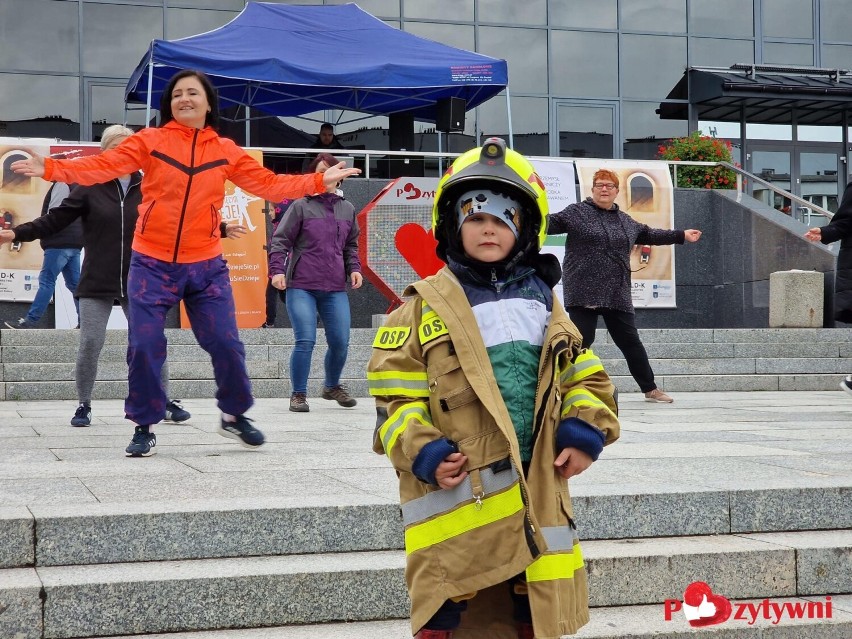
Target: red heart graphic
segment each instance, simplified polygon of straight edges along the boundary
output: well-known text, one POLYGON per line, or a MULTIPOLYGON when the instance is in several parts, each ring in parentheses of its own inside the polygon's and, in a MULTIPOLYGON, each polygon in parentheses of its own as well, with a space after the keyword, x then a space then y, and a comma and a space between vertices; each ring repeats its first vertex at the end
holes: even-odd
POLYGON ((427 232, 423 227, 415 223, 406 223, 399 228, 395 235, 395 244, 397 249, 421 279, 434 274, 444 266, 444 262, 437 257, 435 250, 437 243, 431 229, 427 232))
POLYGON ((687 588, 684 593, 684 604, 694 607, 698 607, 705 601, 715 607, 715 613, 710 616, 703 616, 696 619, 687 620, 692 627, 701 627, 719 624, 724 622, 732 615, 732 605, 728 599, 720 595, 714 595, 711 588, 706 582, 693 582, 687 588))

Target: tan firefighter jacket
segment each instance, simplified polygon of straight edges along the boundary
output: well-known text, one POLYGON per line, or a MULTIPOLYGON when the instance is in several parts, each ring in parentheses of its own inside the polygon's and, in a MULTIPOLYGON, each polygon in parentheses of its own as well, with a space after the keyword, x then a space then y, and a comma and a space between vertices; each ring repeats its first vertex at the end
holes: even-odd
POLYGON ((582 351, 580 334, 558 302, 554 304, 542 349, 535 412, 535 440, 530 469, 524 479, 515 430, 496 383, 474 314, 456 277, 446 268, 406 289, 407 302, 391 314, 376 336, 367 374, 371 394, 376 397, 378 417, 373 449, 388 456, 399 475, 401 505, 405 531, 406 579, 411 600, 411 628, 414 635, 448 598, 464 598, 477 591, 455 637, 515 638, 507 580, 525 571, 536 638, 548 639, 574 633, 588 621, 588 595, 585 568, 573 520, 567 483, 554 470, 556 428, 562 418, 578 417, 602 430, 607 445, 620 436, 613 386, 598 359, 588 350, 582 351), (423 445, 443 437, 453 440, 468 458, 468 477, 457 487, 446 490, 422 482, 412 474, 412 464, 423 445), (504 597, 506 602, 494 603, 493 596, 504 597), (505 615, 503 626, 494 618, 505 615))

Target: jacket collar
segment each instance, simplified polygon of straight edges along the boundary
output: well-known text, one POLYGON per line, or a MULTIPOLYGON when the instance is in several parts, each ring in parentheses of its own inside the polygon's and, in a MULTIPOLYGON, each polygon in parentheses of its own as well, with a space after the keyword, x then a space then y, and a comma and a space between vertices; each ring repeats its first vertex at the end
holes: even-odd
POLYGON ((180 133, 188 139, 190 139, 194 136, 196 131, 198 131, 198 141, 206 141, 218 137, 218 134, 211 127, 207 126, 200 130, 192 127, 188 127, 179 123, 175 120, 171 120, 159 128, 174 130, 180 133))

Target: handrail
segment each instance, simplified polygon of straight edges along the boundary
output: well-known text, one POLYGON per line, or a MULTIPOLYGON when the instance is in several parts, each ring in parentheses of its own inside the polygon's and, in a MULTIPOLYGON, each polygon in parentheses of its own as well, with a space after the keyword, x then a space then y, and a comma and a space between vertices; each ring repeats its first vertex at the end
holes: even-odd
MULTIPOLYGON (((262 147, 250 146, 249 148, 256 149, 266 153, 273 153, 281 155, 315 155, 319 153, 328 153, 332 155, 364 157, 365 163, 364 178, 370 178, 370 157, 395 157, 411 159, 420 158, 434 158, 438 160, 440 166, 444 159, 454 159, 463 153, 451 152, 396 151, 386 150, 351 149, 349 148, 335 149, 299 148, 273 147, 262 147)), ((444 171, 438 171, 440 175, 444 171)))
POLYGON ((704 166, 721 166, 735 172, 737 176, 737 189, 738 196, 744 194, 743 185, 743 178, 750 180, 754 183, 758 183, 785 198, 797 203, 804 207, 814 211, 830 220, 835 214, 817 205, 789 192, 782 189, 752 173, 726 161, 714 162, 686 161, 667 161, 669 164, 674 166, 674 183, 677 184, 677 165, 704 166))
MULTIPOLYGON (((370 178, 370 157, 429 158, 438 158, 439 170, 444 160, 458 157, 462 153, 438 152, 378 150, 356 149, 319 149, 297 148, 263 147, 251 147, 266 153, 308 155, 323 152, 340 155, 364 157, 365 163, 364 177, 370 178)), ((718 162, 702 161, 673 161, 665 161, 673 166, 674 172, 673 181, 677 185, 677 169, 678 165, 714 167, 721 166, 735 172, 737 176, 737 189, 738 196, 743 194, 743 178, 762 185, 776 193, 830 220, 834 214, 827 210, 815 204, 784 190, 765 180, 735 165, 725 161, 718 162)), ((438 170, 439 175, 444 171, 438 170)), ((572 158, 562 158, 567 160, 572 158)))

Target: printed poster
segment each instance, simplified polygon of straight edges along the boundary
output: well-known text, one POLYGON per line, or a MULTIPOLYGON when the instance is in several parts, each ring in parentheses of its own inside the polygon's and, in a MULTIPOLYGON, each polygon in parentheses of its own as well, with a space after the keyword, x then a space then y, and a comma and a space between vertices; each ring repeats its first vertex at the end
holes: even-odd
MULTIPOLYGON (((637 162, 626 160, 578 160, 575 163, 579 179, 581 198, 591 197, 593 174, 600 169, 610 170, 619 177, 620 186, 618 195, 615 201, 621 209, 636 220, 653 228, 674 229, 673 186, 666 162, 648 161, 637 162)), ((636 308, 676 308, 674 246, 647 246, 634 246, 630 256, 630 265, 632 273, 632 301, 636 308)))
MULTIPOLYGON (((0 222, 6 230, 31 221, 40 216, 43 200, 51 184, 40 178, 31 178, 13 173, 9 166, 16 160, 30 158, 33 153, 45 156, 65 153, 76 156, 93 154, 99 151, 96 144, 57 145, 52 139, 26 138, 0 138, 0 222)), ((38 241, 24 243, 8 243, 0 247, 0 299, 5 301, 32 302, 38 288, 38 277, 43 261, 43 252, 38 241)), ((61 276, 57 279, 56 296, 63 294, 71 299, 70 293, 64 286, 64 282, 61 276)), ((76 312, 72 312, 73 318, 68 318, 68 327, 76 326, 76 312)), ((66 327, 58 323, 56 327, 66 327)))

